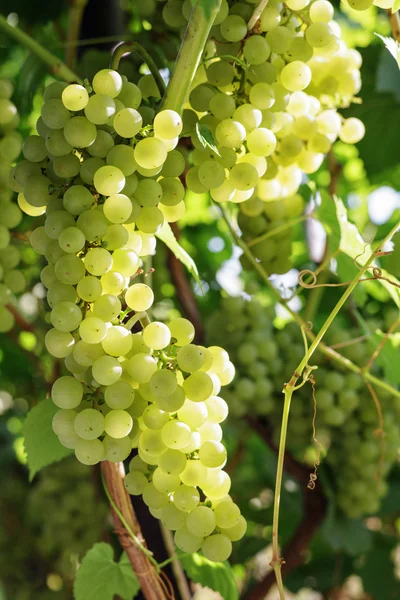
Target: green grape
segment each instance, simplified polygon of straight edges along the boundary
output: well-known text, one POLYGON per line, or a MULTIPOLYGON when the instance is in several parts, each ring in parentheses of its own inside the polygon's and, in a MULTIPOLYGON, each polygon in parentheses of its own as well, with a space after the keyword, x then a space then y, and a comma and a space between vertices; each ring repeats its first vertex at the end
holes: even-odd
POLYGON ((184 552, 190 553, 197 552, 201 547, 203 543, 203 538, 194 535, 190 532, 186 526, 184 526, 176 531, 174 537, 174 541, 177 547, 184 552))
POLYGON ((172 338, 175 338, 177 346, 184 346, 191 343, 194 339, 195 331, 193 326, 191 322, 186 319, 182 318, 176 318, 171 321, 168 325, 171 333, 172 338))
MULTIPOLYGON (((46 126, 52 129, 60 129, 64 127, 70 118, 69 112, 60 99, 50 99, 43 104, 41 111, 41 117, 43 121, 46 126)), ((4 111, 0 110, 0 114, 4 111)))
POLYGON ((260 35, 253 35, 248 38, 244 45, 243 50, 244 56, 249 63, 258 65, 263 63, 269 58, 271 51, 270 47, 264 37, 260 35))
POLYGON ((108 251, 103 248, 91 248, 87 253, 84 259, 84 265, 87 271, 91 274, 96 276, 100 276, 108 272, 112 268, 113 264, 113 260, 112 256, 108 251))
POLYGON ((66 409, 72 409, 78 407, 81 402, 83 395, 83 387, 81 383, 74 378, 69 376, 64 376, 59 378, 58 378, 52 386, 51 395, 53 401, 59 408, 66 409))
POLYGON ((142 498, 145 503, 151 508, 162 508, 169 503, 169 498, 167 493, 157 490, 152 482, 148 482, 145 487, 142 494, 142 498))
POLYGON ((109 119, 115 115, 116 109, 116 105, 114 101, 110 96, 103 94, 94 94, 89 99, 84 109, 86 118, 92 123, 96 125, 103 125, 108 123, 109 119))
POLYGON ((237 15, 229 15, 221 24, 221 34, 227 41, 232 42, 239 42, 246 36, 247 32, 247 25, 244 19, 237 15))
POLYGON ((131 452, 132 448, 132 439, 128 436, 116 439, 116 438, 106 435, 103 440, 104 452, 104 458, 109 461, 118 463, 127 459, 131 452))
POLYGON ((70 333, 66 332, 62 332, 54 328, 46 332, 45 339, 45 345, 49 353, 53 356, 57 358, 64 358, 72 352, 75 341, 73 337, 70 333))
POLYGON ((155 169, 162 166, 167 157, 167 150, 162 140, 155 138, 146 138, 140 141, 139 141, 134 150, 134 158, 138 165, 146 169, 155 169))
POLYGON ((200 371, 196 371, 189 376, 183 383, 183 387, 185 391, 187 397, 194 402, 203 402, 212 395, 213 391, 213 383, 211 377, 207 373, 200 371))
POLYGON ((63 130, 49 130, 49 133, 45 136, 45 141, 47 152, 56 157, 63 157, 69 155, 73 149, 73 146, 66 139, 63 130))
POLYGON ((142 127, 142 118, 139 112, 132 108, 123 108, 122 110, 118 111, 114 118, 113 122, 113 126, 117 134, 124 138, 131 138, 137 135, 142 127))
POLYGON ((138 109, 141 103, 142 97, 140 89, 133 83, 127 81, 123 83, 122 88, 117 97, 124 105, 124 106, 129 108, 138 109))
POLYGON ((185 512, 190 513, 196 508, 200 500, 200 496, 198 491, 196 487, 192 486, 187 486, 183 484, 173 493, 173 501, 175 506, 180 510, 185 512))
POLYGON ((129 353, 131 349, 132 345, 132 336, 130 332, 125 328, 120 326, 114 326, 108 328, 105 336, 102 341, 102 346, 106 353, 112 356, 123 356, 129 353))
POLYGON ((75 437, 74 421, 77 414, 74 410, 68 409, 62 409, 57 412, 54 416, 52 420, 52 428, 56 435, 64 437, 75 437))
POLYGON ((76 290, 80 298, 88 302, 93 302, 101 297, 102 291, 102 286, 100 282, 96 277, 92 276, 86 276, 78 282, 76 290))
POLYGON ((189 426, 192 430, 202 426, 205 422, 208 416, 208 412, 206 406, 203 402, 193 402, 187 399, 178 411, 178 418, 189 426))
POLYGON ((65 125, 63 132, 67 143, 76 148, 85 148, 91 145, 95 141, 97 132, 96 126, 85 117, 77 116, 68 120, 65 125))
POLYGON ((180 115, 176 112, 172 110, 161 110, 156 116, 154 120, 154 128, 155 136, 163 140, 171 140, 180 135, 183 126, 182 121, 180 115))
POLYGON ((96 300, 93 305, 93 314, 97 317, 105 321, 111 321, 117 317, 121 311, 121 303, 119 299, 114 296, 109 294, 105 294, 96 300))
POLYGON ((119 381, 109 386, 107 386, 104 394, 104 398, 107 405, 112 409, 126 409, 130 407, 135 400, 135 391, 127 382, 123 381, 119 381))
POLYGON ((233 527, 238 523, 240 516, 240 508, 229 499, 228 501, 222 501, 217 504, 214 509, 214 513, 216 518, 216 523, 219 528, 225 529, 233 527))
POLYGON ((36 135, 30 135, 24 142, 22 147, 22 151, 25 158, 30 161, 35 162, 40 162, 44 160, 47 156, 47 151, 46 146, 44 140, 40 136, 36 135))
POLYGON ((183 448, 189 443, 190 437, 191 432, 189 427, 185 423, 176 420, 172 420, 165 424, 161 431, 162 442, 169 448, 178 450, 183 448))
POLYGON ((119 439, 129 435, 132 429, 133 423, 132 417, 129 413, 124 410, 118 409, 114 409, 106 414, 104 421, 104 427, 105 431, 110 437, 119 439))
POLYGON ((153 357, 147 354, 143 353, 138 353, 133 356, 127 361, 127 370, 131 377, 138 383, 146 383, 150 381, 151 377, 157 370, 157 364, 153 357))
POLYGON ((240 122, 230 119, 223 119, 218 125, 215 133, 217 141, 221 146, 228 148, 235 148, 241 145, 246 137, 246 130, 244 126, 240 122))
POLYGON ((213 510, 205 506, 199 506, 189 513, 186 522, 186 527, 188 528, 189 532, 198 537, 205 537, 211 534, 214 530, 216 526, 216 518, 213 510))
POLYGON ((328 23, 324 22, 315 22, 308 26, 305 32, 305 36, 308 43, 314 48, 318 48, 326 46, 331 40, 333 36, 333 33, 328 23))
POLYGON ((143 419, 143 423, 150 429, 158 430, 162 428, 169 419, 169 414, 161 410, 154 405, 149 405, 145 410, 142 415, 143 419))
POLYGON ((109 69, 103 69, 96 73, 93 79, 92 84, 93 89, 96 94, 104 94, 109 96, 113 98, 117 97, 123 89, 123 81, 120 74, 117 71, 109 69))
POLYGON ((200 446, 199 453, 199 458, 202 463, 207 467, 213 468, 217 467, 221 467, 226 462, 227 454, 226 449, 220 442, 214 441, 206 441, 200 446))
POLYGON ((303 90, 310 84, 312 75, 311 69, 306 64, 301 61, 293 61, 285 66, 282 70, 280 76, 282 85, 290 91, 294 92, 303 90))
POLYGON ((100 158, 105 158, 108 154, 110 150, 114 147, 114 140, 112 136, 107 132, 102 130, 98 130, 97 133, 96 138, 93 143, 89 146, 87 150, 89 154, 93 157, 100 158))
POLYGON ((59 177, 65 179, 69 179, 76 176, 80 172, 81 166, 80 160, 76 155, 72 154, 69 154, 53 158, 53 165, 54 173, 59 177))
POLYGON ((201 547, 203 553, 205 557, 214 562, 222 562, 228 559, 232 552, 232 544, 230 538, 223 534, 216 534, 210 536, 205 539, 201 547))
POLYGON ((163 454, 167 449, 162 439, 161 432, 158 430, 153 430, 147 429, 140 434, 139 443, 139 451, 142 450, 153 457, 157 457, 163 454))
POLYGON ((121 192, 125 184, 125 178, 121 170, 113 166, 103 166, 98 169, 94 175, 94 185, 97 191, 102 195, 111 196, 120 192, 121 192))
POLYGON ((130 495, 141 495, 143 492, 148 482, 147 478, 146 478, 145 474, 139 471, 132 471, 126 475, 124 479, 124 485, 130 495))
POLYGON ((117 382, 121 376, 122 372, 122 367, 120 363, 116 358, 109 356, 101 356, 95 360, 92 365, 92 371, 94 379, 101 385, 111 385, 117 382))
POLYGON ((198 177, 200 182, 205 188, 209 189, 213 188, 218 187, 224 183, 225 177, 225 171, 222 165, 217 162, 213 160, 210 160, 205 162, 199 167, 198 172, 198 177))
POLYGON ((107 219, 112 223, 123 223, 127 221, 132 211, 132 205, 131 201, 128 197, 123 194, 115 194, 107 198, 104 204, 104 214, 107 219))
POLYGON ((154 486, 157 490, 166 494, 173 492, 180 486, 181 482, 180 477, 177 475, 167 473, 163 471, 158 467, 153 473, 152 478, 152 482, 154 486))
POLYGON ((79 111, 84 109, 88 103, 89 97, 87 90, 82 85, 78 84, 72 84, 63 89, 61 96, 62 101, 65 107, 69 110, 75 112, 79 111))
POLYGON ((75 431, 79 437, 85 440, 94 440, 103 434, 105 426, 105 420, 101 412, 95 409, 89 408, 78 413, 75 419, 74 424, 75 431))
POLYGON ((184 198, 185 194, 185 189, 183 185, 178 178, 172 177, 166 177, 158 181, 162 189, 162 201, 163 205, 174 206, 181 202, 184 198))
MULTIPOLYGON (((160 174, 164 177, 173 177, 171 178, 179 177, 183 172, 185 168, 185 160, 183 156, 179 150, 173 150, 168 153, 166 160, 163 165, 162 170, 160 174)), ((162 182, 160 181, 160 182, 162 186, 162 182)))
MULTIPOLYGON (((164 324, 160 322, 152 322, 144 328, 143 333, 143 339, 146 345, 150 348, 155 350, 159 350, 165 348, 169 344, 171 337, 171 333, 168 327, 164 324)), ((172 393, 173 389, 170 393, 172 393)))
POLYGON ((109 151, 106 158, 107 164, 111 166, 114 166, 121 170, 125 177, 132 175, 135 170, 134 154, 134 150, 130 146, 119 144, 112 147, 109 151))
POLYGON ((142 206, 157 206, 159 202, 163 196, 163 189, 161 184, 151 179, 144 179, 139 182, 137 188, 135 192, 135 198, 139 201, 142 206))
MULTIPOLYGON (((183 405, 185 401, 185 393, 182 386, 178 385, 175 390, 175 391, 168 395, 155 395, 154 403, 162 410, 170 413, 174 413, 180 409, 183 405)), ((151 386, 151 379, 150 384, 151 386)))
POLYGON ((160 509, 160 517, 163 525, 172 531, 180 530, 185 524, 186 518, 186 514, 175 507, 175 504, 169 503, 168 505, 160 509))
POLYGON ((101 344, 89 344, 83 340, 79 340, 74 347, 73 352, 73 357, 77 363, 85 367, 93 366, 93 362, 105 354, 102 348, 101 344))
POLYGON ((241 515, 240 515, 236 524, 231 527, 223 529, 224 535, 228 537, 231 541, 237 541, 241 539, 245 535, 247 528, 247 524, 245 518, 241 515))
POLYGON ((197 485, 202 486, 206 480, 208 475, 208 469, 198 460, 188 460, 185 467, 184 471, 180 475, 180 479, 183 484, 189 486, 195 486, 197 485))
POLYGON ((104 455, 104 447, 101 441, 97 439, 90 440, 80 439, 77 442, 75 449, 75 454, 78 461, 86 465, 94 465, 98 463, 103 459, 104 455))
POLYGON ((107 327, 105 323, 100 319, 96 317, 92 316, 87 316, 80 324, 79 328, 79 332, 81 339, 87 343, 92 344, 96 344, 101 342, 106 336, 107 331, 107 327))
POLYGON ((53 308, 51 315, 51 321, 53 326, 57 329, 61 331, 67 332, 76 330, 80 325, 82 318, 81 310, 75 303, 69 302, 61 302, 53 308))

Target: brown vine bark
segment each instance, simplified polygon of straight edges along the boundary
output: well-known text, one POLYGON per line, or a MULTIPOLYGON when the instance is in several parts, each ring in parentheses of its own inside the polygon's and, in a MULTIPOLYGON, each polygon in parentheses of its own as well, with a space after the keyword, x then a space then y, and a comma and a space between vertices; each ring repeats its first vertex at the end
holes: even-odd
MULTIPOLYGON (((307 486, 311 470, 297 462, 293 457, 286 452, 284 466, 285 471, 294 477, 303 488, 304 512, 303 517, 292 537, 283 549, 282 554, 285 561, 282 566, 282 575, 284 576, 304 562, 308 548, 312 539, 321 525, 326 515, 327 502, 321 486, 316 486, 314 490, 309 490, 307 486)), ((262 580, 254 585, 244 596, 244 600, 262 600, 276 582, 275 574, 272 569, 262 580)), ((248 421, 251 426, 270 447, 277 453, 277 450, 269 430, 262 422, 249 418, 248 421)))
MULTIPOLYGON (((113 509, 111 508, 115 531, 118 536, 121 546, 125 551, 131 563, 133 569, 139 581, 143 595, 148 600, 165 600, 172 595, 166 593, 166 586, 154 566, 143 552, 134 542, 123 524, 113 509)), ((122 463, 113 463, 105 461, 101 463, 102 469, 109 492, 119 510, 133 532, 144 546, 146 546, 146 542, 143 536, 131 503, 130 497, 123 484, 124 468, 122 463)))

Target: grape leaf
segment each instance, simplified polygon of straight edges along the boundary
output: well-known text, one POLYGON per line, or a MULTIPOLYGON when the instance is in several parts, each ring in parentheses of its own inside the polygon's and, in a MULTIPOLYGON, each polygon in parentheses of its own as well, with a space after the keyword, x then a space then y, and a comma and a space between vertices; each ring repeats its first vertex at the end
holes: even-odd
MULTIPOLYGON (((355 263, 362 265, 367 261, 372 251, 371 245, 364 242, 356 226, 348 220, 347 210, 342 200, 322 191, 320 205, 317 210, 317 217, 324 227, 328 235, 329 251, 333 253, 340 249, 341 254, 337 255, 337 271, 341 281, 351 281, 357 273, 357 267, 355 263)), ((372 296, 380 297, 377 287, 382 286, 386 289, 398 307, 400 307, 400 282, 383 268, 381 275, 387 279, 373 279, 370 270, 366 276, 372 279, 362 283, 353 291, 357 301, 361 306, 365 303, 367 290, 372 296), (399 288, 392 285, 390 281, 399 286, 399 288)))
POLYGON ((400 0, 394 0, 394 2, 391 11, 392 9, 392 13, 393 13, 397 12, 400 8, 400 0))
MULTIPOLYGON (((382 368, 384 373, 384 377, 394 386, 400 385, 400 371, 398 367, 399 359, 400 333, 396 333, 389 336, 374 362, 382 368)), ((368 341, 372 352, 374 352, 382 341, 384 337, 383 332, 375 332, 368 341)))
POLYGON ((40 402, 30 410, 23 426, 24 443, 27 456, 27 462, 29 469, 29 479, 32 480, 36 473, 44 467, 50 464, 58 461, 72 453, 72 450, 66 448, 59 442, 58 438, 52 429, 52 418, 59 409, 50 398, 40 402))
POLYGON ((77 572, 74 584, 74 596, 75 600, 113 600, 116 594, 124 600, 132 600, 136 595, 140 588, 139 583, 126 554, 122 554, 119 562, 115 562, 113 548, 109 544, 101 542, 94 545, 85 555, 77 572))
POLYGON ((400 597, 400 582, 395 576, 395 571, 393 563, 390 557, 398 541, 395 536, 389 537, 376 532, 375 537, 375 543, 373 549, 367 554, 362 562, 357 574, 361 576, 365 592, 369 594, 374 598, 379 598, 379 600, 389 600, 400 597))
POLYGON ((368 530, 361 519, 351 519, 340 514, 331 503, 328 511, 328 515, 321 529, 321 533, 324 539, 332 548, 336 552, 342 551, 350 555, 355 556, 359 554, 370 550, 373 542, 372 532, 368 530))
POLYGON ((205 148, 209 147, 214 153, 220 156, 220 154, 217 147, 212 133, 208 126, 199 124, 197 121, 196 126, 196 132, 199 140, 203 147, 205 148))
POLYGON ((177 240, 169 224, 166 221, 159 231, 155 234, 171 251, 176 257, 179 260, 183 263, 199 285, 200 287, 201 284, 197 267, 194 261, 191 257, 182 247, 177 240))
POLYGON ((232 570, 228 562, 220 563, 215 563, 210 561, 198 553, 194 553, 181 558, 182 565, 189 578, 194 582, 220 593, 224 600, 238 600, 239 594, 232 570))
POLYGON ((400 69, 400 45, 397 41, 390 37, 383 36, 377 33, 375 33, 376 36, 380 38, 383 42, 386 48, 396 61, 400 69))

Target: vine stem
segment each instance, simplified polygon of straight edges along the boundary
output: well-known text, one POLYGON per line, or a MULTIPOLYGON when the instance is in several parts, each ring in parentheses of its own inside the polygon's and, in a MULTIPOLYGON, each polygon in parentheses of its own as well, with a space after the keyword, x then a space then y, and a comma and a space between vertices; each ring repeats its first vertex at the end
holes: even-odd
POLYGON ((82 83, 82 81, 76 73, 75 73, 56 56, 47 50, 30 36, 24 32, 18 27, 14 27, 9 24, 4 16, 0 15, 0 30, 2 31, 30 50, 34 54, 44 62, 48 64, 52 73, 69 83, 74 82, 82 83))
POLYGON ((110 68, 117 71, 119 68, 120 61, 124 54, 133 52, 133 51, 140 55, 143 60, 147 65, 154 78, 160 93, 161 97, 165 94, 166 88, 165 83, 152 57, 142 45, 137 42, 129 41, 119 44, 114 51, 111 59, 110 68))
POLYGON ((250 31, 254 28, 262 13, 266 7, 269 1, 270 0, 261 0, 259 4, 254 11, 248 23, 248 31, 250 31))
POLYGON ((77 54, 77 50, 78 46, 74 43, 78 40, 83 16, 87 2, 87 0, 74 0, 71 6, 69 14, 69 24, 67 37, 65 58, 67 66, 72 69, 76 68, 77 54))
MULTIPOLYGON (((281 600, 285 599, 281 572, 281 568, 283 559, 280 557, 279 544, 279 525, 280 503, 284 460, 288 422, 291 400, 293 392, 296 388, 296 384, 299 379, 307 368, 310 359, 327 331, 341 309, 367 270, 372 264, 376 257, 376 251, 373 251, 363 266, 359 268, 359 271, 342 295, 309 347, 296 369, 289 382, 284 387, 284 403, 279 448, 274 500, 274 508, 272 530, 272 535, 273 557, 270 563, 274 570, 276 577, 281 600)), ((382 248, 392 237, 400 227, 400 220, 387 235, 381 243, 382 248)), ((303 378, 305 382, 307 377, 303 378)))
MULTIPOLYGON (((218 205, 232 236, 237 244, 242 250, 253 266, 254 270, 257 271, 260 277, 268 286, 275 296, 277 301, 284 306, 299 327, 303 327, 305 323, 301 316, 289 308, 269 279, 269 275, 255 258, 249 247, 238 235, 232 226, 224 208, 220 205, 218 205)), ((400 390, 398 390, 382 380, 365 371, 351 361, 320 341, 319 349, 324 355, 351 371, 358 374, 366 380, 377 387, 385 390, 400 399, 400 390)), ((316 337, 311 330, 306 330, 307 336, 312 342, 316 337)))
POLYGON ((112 463, 104 460, 101 465, 105 491, 112 507, 112 513, 115 529, 122 547, 125 551, 138 578, 144 597, 148 600, 166 600, 165 588, 158 572, 159 568, 152 554, 147 548, 128 493, 124 487, 123 480, 125 473, 123 463, 112 463))
POLYGON ((181 114, 183 107, 201 59, 204 48, 215 17, 219 10, 222 0, 211 0, 207 15, 200 1, 197 1, 191 13, 188 24, 174 67, 162 104, 161 110, 171 109, 181 114))
POLYGON ((167 551, 171 559, 170 563, 181 598, 181 600, 191 600, 192 596, 183 568, 178 556, 176 555, 172 532, 161 523, 160 524, 161 534, 167 551))

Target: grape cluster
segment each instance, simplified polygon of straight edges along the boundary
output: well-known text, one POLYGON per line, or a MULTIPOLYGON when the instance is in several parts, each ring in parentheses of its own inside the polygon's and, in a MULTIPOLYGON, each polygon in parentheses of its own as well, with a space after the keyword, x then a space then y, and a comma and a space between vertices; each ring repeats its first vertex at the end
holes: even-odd
MULTIPOLYGON (((319 366, 315 373, 316 437, 321 447, 312 439, 312 426, 314 406, 311 384, 307 384, 295 392, 288 428, 287 445, 289 451, 300 461, 312 467, 320 450, 325 461, 334 468, 337 504, 351 518, 378 511, 382 498, 387 490, 386 477, 395 463, 400 439, 399 415, 400 401, 380 389, 376 391, 383 410, 383 436, 379 430, 379 419, 374 401, 360 376, 334 365, 318 352, 313 355, 313 363, 319 366)), ((273 309, 263 307, 255 300, 246 301, 240 298, 225 298, 220 309, 208 321, 209 341, 213 344, 223 340, 236 365, 236 376, 231 386, 224 393, 231 415, 239 419, 247 414, 258 415, 270 427, 277 444, 282 416, 283 397, 282 390, 284 382, 289 380, 304 354, 303 342, 298 326, 291 322, 282 330, 273 329, 273 309)), ((359 328, 334 323, 328 332, 326 339, 327 345, 346 344, 338 350, 344 356, 361 366, 367 362, 372 350, 362 343, 351 344, 351 340, 361 337, 359 328)), ((375 330, 377 325, 370 321, 370 329, 375 330)))
POLYGON ((98 499, 93 481, 90 472, 85 466, 70 458, 58 464, 52 465, 46 469, 29 495, 26 509, 29 522, 35 535, 37 547, 43 555, 57 553, 62 560, 64 552, 67 556, 72 552, 81 556, 99 539, 105 528, 108 510, 107 503, 98 499))
POLYGON ((222 469, 227 458, 219 423, 226 417, 227 405, 218 395, 221 386, 230 383, 235 371, 227 353, 219 346, 208 349, 192 344, 195 333, 191 322, 178 317, 167 324, 149 320, 147 313, 154 300, 153 290, 143 282, 130 281, 142 273, 142 259, 155 251, 155 236, 165 221, 175 221, 184 211, 184 188, 178 178, 186 165, 181 152, 174 150, 183 125, 178 114, 170 110, 161 111, 144 126, 142 114, 149 116, 147 103, 141 108, 142 90, 112 70, 102 70, 94 76, 92 96, 84 85, 53 83, 46 89, 40 118, 37 124, 38 135, 29 136, 23 144, 24 159, 11 172, 11 183, 19 194, 19 202, 29 214, 46 213, 45 223, 31 232, 30 245, 49 262, 40 275, 46 288, 52 326, 44 340, 50 355, 64 360, 70 374, 59 377, 52 386, 51 398, 60 410, 54 416, 53 429, 64 446, 73 449, 79 462, 91 466, 103 460, 118 462, 127 459, 135 447, 139 452, 125 481, 129 492, 141 495, 152 510, 163 509, 163 521, 175 531, 178 547, 200 549, 212 560, 225 560, 231 552, 231 541, 244 535, 246 525, 237 506, 229 499, 230 478, 222 469), (200 504, 199 485, 208 499, 200 504))
MULTIPOLYGON (((227 418, 228 406, 218 394, 222 385, 230 384, 234 375, 234 368, 226 351, 218 346, 204 347, 190 344, 195 332, 189 322, 183 319, 176 319, 170 323, 169 329, 175 341, 166 351, 165 366, 153 373, 148 382, 140 385, 131 410, 137 416, 138 410, 135 406, 138 400, 145 408, 138 419, 139 429, 134 445, 138 445, 138 455, 131 460, 125 482, 127 490, 134 495, 140 494, 154 516, 160 519, 167 528, 175 531, 175 544, 185 552, 195 552, 201 548, 205 556, 212 561, 225 561, 231 553, 232 542, 240 539, 246 531, 246 521, 229 495, 231 482, 228 474, 223 470, 227 456, 226 447, 221 443, 222 431, 220 424, 227 418)), ((146 334, 149 327, 160 328, 161 324, 152 323, 143 330, 143 340, 149 344, 146 334)))
POLYGON ((18 248, 13 242, 10 231, 20 224, 23 214, 20 208, 14 203, 13 194, 8 185, 8 179, 12 164, 16 160, 20 153, 22 145, 22 137, 16 130, 19 124, 19 116, 16 106, 10 99, 13 93, 13 84, 8 80, 0 78, 0 209, 1 213, 0 232, 0 332, 7 332, 14 326, 14 318, 11 312, 6 307, 14 293, 19 293, 25 288, 26 282, 23 273, 16 268, 20 262, 21 256, 18 248))
MULTIPOLYGON (((260 238, 251 248, 268 272, 283 273, 289 269, 293 230, 291 223, 304 212, 304 201, 297 191, 305 176, 317 171, 336 139, 353 144, 364 136, 364 126, 357 118, 343 119, 336 109, 348 106, 361 87, 360 73, 361 57, 357 50, 349 49, 341 38, 340 26, 333 19, 334 9, 328 0, 289 0, 285 5, 275 0, 270 1, 251 31, 247 28, 255 8, 255 2, 228 2, 224 0, 215 21, 183 115, 184 133, 190 136, 194 149, 191 155, 192 165, 186 175, 186 185, 194 193, 209 193, 215 202, 239 203, 239 225, 246 241, 260 238), (196 129, 213 134, 215 148, 204 147, 196 133, 196 129)), ((164 12, 169 15, 181 11, 181 19, 188 18, 191 6, 190 0, 181 3, 175 0, 165 5, 164 12)))

